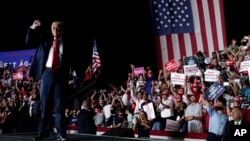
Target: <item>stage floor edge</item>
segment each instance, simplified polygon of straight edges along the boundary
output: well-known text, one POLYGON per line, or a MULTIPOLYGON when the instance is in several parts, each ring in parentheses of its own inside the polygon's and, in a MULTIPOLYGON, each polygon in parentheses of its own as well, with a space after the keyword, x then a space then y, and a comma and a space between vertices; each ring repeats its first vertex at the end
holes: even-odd
MULTIPOLYGON (((98 135, 79 134, 78 134, 68 134, 67 136, 69 140, 70 141, 95 141, 93 140, 100 141, 118 141, 116 140, 123 141, 155 141, 161 141, 161 139, 154 139, 150 138, 148 139, 136 138, 138 137, 133 138, 119 137, 114 136, 98 135)), ((10 134, 0 134, 0 141, 32 141, 33 139, 33 137, 37 136, 37 133, 14 133, 10 134)), ((44 139, 44 141, 55 141, 57 140, 56 133, 50 133, 50 137, 48 139, 44 139)), ((166 141, 182 141, 179 139, 170 138, 168 139, 163 139, 166 141)), ((183 139, 181 140, 183 141, 183 139)))

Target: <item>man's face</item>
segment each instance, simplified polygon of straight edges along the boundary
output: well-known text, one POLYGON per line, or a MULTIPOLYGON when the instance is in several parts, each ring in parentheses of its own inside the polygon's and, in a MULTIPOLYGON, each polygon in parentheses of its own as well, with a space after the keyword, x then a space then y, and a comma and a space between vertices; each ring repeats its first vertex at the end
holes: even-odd
POLYGON ((100 112, 101 111, 97 108, 95 108, 95 112, 96 114, 100 112))
POLYGON ((148 73, 147 73, 149 78, 151 78, 153 74, 153 72, 152 71, 148 71, 148 73))
POLYGON ((52 35, 57 38, 61 37, 63 34, 63 26, 61 22, 53 22, 51 26, 52 35))
POLYGON ((191 95, 190 100, 192 102, 196 102, 196 97, 193 95, 191 95))
POLYGON ((143 98, 142 97, 143 94, 141 92, 137 92, 139 93, 137 94, 139 98, 143 98))
POLYGON ((219 107, 223 107, 223 103, 221 101, 217 100, 216 101, 214 105, 214 106, 219 107))
POLYGON ((242 117, 241 111, 237 108, 233 108, 232 111, 232 116, 233 120, 240 120, 242 117))
POLYGON ((146 102, 148 100, 148 96, 145 92, 142 96, 142 97, 146 102))

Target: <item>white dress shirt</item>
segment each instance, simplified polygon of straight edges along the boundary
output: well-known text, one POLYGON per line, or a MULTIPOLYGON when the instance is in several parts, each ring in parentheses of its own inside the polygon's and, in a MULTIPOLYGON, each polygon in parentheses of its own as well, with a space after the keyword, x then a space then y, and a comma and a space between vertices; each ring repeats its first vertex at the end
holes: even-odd
MULTIPOLYGON (((54 52, 53 43, 52 45, 49 52, 48 58, 46 63, 46 67, 49 68, 53 67, 52 66, 53 50, 54 52)), ((62 60, 63 48, 63 42, 62 44, 61 39, 59 39, 59 64, 58 64, 60 67, 61 58, 62 60)))
POLYGON ((234 124, 237 125, 241 125, 241 120, 239 121, 234 121, 234 124))

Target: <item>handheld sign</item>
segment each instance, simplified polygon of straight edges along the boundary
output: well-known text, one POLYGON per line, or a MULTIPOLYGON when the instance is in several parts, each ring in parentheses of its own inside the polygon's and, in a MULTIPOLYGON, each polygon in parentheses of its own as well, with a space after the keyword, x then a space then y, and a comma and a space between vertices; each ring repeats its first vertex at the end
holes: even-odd
POLYGON ((222 93, 223 95, 223 93, 225 90, 224 86, 223 86, 219 83, 218 82, 214 82, 207 90, 206 92, 205 90, 205 94, 208 100, 212 100, 218 98, 222 93))

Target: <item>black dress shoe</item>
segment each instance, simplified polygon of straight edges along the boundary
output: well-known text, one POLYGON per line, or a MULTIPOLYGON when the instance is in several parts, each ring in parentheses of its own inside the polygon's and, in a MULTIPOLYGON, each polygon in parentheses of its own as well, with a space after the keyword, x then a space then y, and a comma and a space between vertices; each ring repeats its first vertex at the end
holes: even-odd
POLYGON ((60 136, 60 137, 57 138, 57 141, 68 141, 69 139, 65 137, 60 136))
POLYGON ((36 141, 47 139, 48 139, 48 136, 36 136, 38 137, 34 137, 33 140, 36 141))

